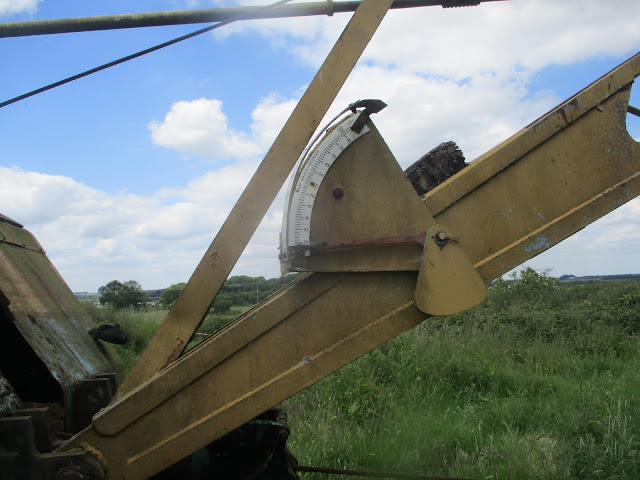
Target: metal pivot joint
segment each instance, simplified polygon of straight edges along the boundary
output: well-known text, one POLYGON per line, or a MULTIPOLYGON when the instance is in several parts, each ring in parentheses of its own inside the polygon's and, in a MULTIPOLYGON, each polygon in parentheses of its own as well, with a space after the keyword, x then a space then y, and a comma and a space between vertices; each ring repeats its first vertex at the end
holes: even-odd
POLYGON ((440 225, 434 225, 427 231, 416 285, 415 300, 416 305, 421 311, 434 315, 448 315, 458 313, 467 310, 480 303, 486 298, 487 291, 485 283, 479 275, 470 259, 458 242, 453 240, 450 230, 440 225))
POLYGON ((434 236, 434 240, 437 245, 441 247, 443 247, 446 245, 450 238, 446 231, 442 230, 437 232, 436 232, 434 236))

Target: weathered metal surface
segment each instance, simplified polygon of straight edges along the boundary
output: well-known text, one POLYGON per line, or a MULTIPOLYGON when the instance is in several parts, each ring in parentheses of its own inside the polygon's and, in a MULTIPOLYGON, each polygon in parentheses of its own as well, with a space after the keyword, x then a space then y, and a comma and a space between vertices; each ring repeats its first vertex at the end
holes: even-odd
POLYGON ((346 272, 367 271, 418 271, 421 263, 426 231, 422 233, 410 236, 388 237, 340 241, 325 244, 290 247, 289 251, 296 263, 303 270, 311 270, 319 272, 333 272, 342 271, 346 272))
MULTIPOLYGON (((309 274, 251 311, 97 415, 91 427, 64 446, 64 450, 81 446, 85 442, 100 451, 109 460, 109 479, 144 478, 160 470, 234 428, 423 320, 425 315, 414 306, 416 272, 385 272, 381 273, 309 274)), ((630 83, 640 71, 640 61, 638 56, 492 151, 422 198, 436 212, 435 221, 452 228, 461 248, 467 252, 486 282, 510 267, 503 260, 509 254, 512 262, 529 258, 550 244, 564 238, 639 193, 640 154, 636 143, 626 135, 625 120, 630 83)))
POLYGON ((228 276, 320 122, 391 5, 391 0, 364 0, 327 57, 236 204, 171 310, 119 390, 118 395, 124 394, 148 379, 162 368, 178 357, 204 317, 221 286, 228 276))
POLYGON ((368 122, 370 132, 359 138, 338 157, 318 187, 311 217, 310 232, 310 241, 314 244, 320 244, 377 237, 411 236, 424 231, 435 223, 432 216, 420 200, 380 134, 371 121, 368 122), (336 199, 333 192, 336 187, 343 188, 344 194, 340 199, 336 199))
POLYGON ((312 283, 306 279, 311 275, 304 275, 234 321, 210 338, 216 338, 216 348, 201 350, 200 344, 194 351, 201 352, 196 356, 189 354, 180 360, 187 366, 183 369, 168 368, 162 372, 167 382, 147 382, 137 389, 137 401, 115 402, 106 410, 112 413, 108 422, 96 419, 101 429, 113 434, 123 429, 171 397, 177 389, 185 388, 215 366, 221 363, 236 352, 243 349, 275 327, 281 320, 288 317, 334 287, 344 278, 345 274, 328 274, 315 278, 312 283))
MULTIPOLYGON (((0 365, 8 379, 10 371, 21 377, 30 375, 26 358, 31 358, 45 366, 51 377, 59 385, 61 397, 60 402, 65 404, 68 419, 71 415, 70 394, 83 379, 110 372, 117 372, 121 381, 122 374, 121 362, 110 347, 97 343, 89 336, 88 331, 95 326, 74 295, 50 262, 36 239, 26 230, 8 222, 0 222, 0 320, 3 333, 2 357, 11 365, 0 365), (14 332, 10 338, 7 332, 14 332)), ((49 398, 43 400, 39 395, 48 396, 46 384, 29 388, 29 398, 22 398, 23 402, 56 401, 49 398)), ((28 385, 29 378, 18 378, 20 384, 28 385)), ((12 379, 12 383, 18 394, 18 382, 12 379)))
POLYGON ((0 371, 0 417, 5 413, 22 407, 22 403, 9 382, 2 376, 0 371))
POLYGON ((441 225, 434 225, 428 230, 416 285, 415 296, 415 304, 422 311, 431 315, 449 315, 465 311, 481 303, 486 298, 487 290, 485 283, 479 275, 464 250, 460 245, 456 236, 447 228, 441 225))
POLYGON ((326 173, 316 190, 310 222, 309 239, 312 245, 352 245, 344 248, 320 249, 289 248, 287 268, 293 271, 383 271, 418 270, 423 248, 414 241, 405 245, 396 243, 365 245, 364 240, 368 238, 416 237, 436 223, 419 198, 375 126, 369 121, 369 133, 360 137, 340 154, 326 173), (335 192, 338 187, 343 194, 336 197, 335 192))
POLYGON ((626 128, 626 115, 632 81, 640 74, 640 55, 639 53, 594 83, 472 163, 464 170, 424 196, 423 201, 437 219, 454 230, 460 238, 460 243, 475 264, 482 277, 488 282, 547 249, 639 194, 637 173, 640 169, 640 147, 629 135, 626 128))
MULTIPOLYGON (((369 133, 356 139, 340 153, 317 184, 308 184, 310 177, 293 183, 291 189, 313 189, 313 207, 310 216, 309 240, 312 245, 330 245, 336 248, 322 249, 305 248, 304 244, 293 248, 286 246, 289 269, 294 270, 326 272, 354 272, 419 270, 415 300, 419 310, 432 315, 445 315, 458 313, 480 303, 486 296, 486 287, 456 239, 438 244, 431 237, 439 231, 446 231, 445 227, 436 224, 372 122, 368 122, 369 133), (400 243, 396 241, 416 237, 416 232, 432 232, 427 235, 419 234, 426 241, 420 249, 414 242, 400 243), (366 237, 391 240, 386 244, 373 242, 367 246, 366 237), (342 195, 336 196, 337 188, 342 195)), ((303 161, 300 168, 304 170, 314 167, 303 161)), ((325 143, 334 137, 330 132, 325 143)), ((291 237, 288 231, 282 238, 291 237)))
POLYGON ((117 382, 115 374, 102 374, 95 377, 82 380, 74 389, 72 397, 73 410, 67 430, 74 433, 79 431, 90 424, 93 416, 108 405, 114 394, 117 388, 117 382))
POLYGON ((101 451, 109 461, 109 478, 146 478, 252 418, 271 406, 313 383, 421 321, 425 316, 412 305, 416 273, 391 273, 350 274, 320 295, 308 301, 297 298, 298 289, 314 289, 317 282, 334 281, 342 274, 314 274, 306 277, 292 290, 271 300, 203 343, 143 385, 97 415, 91 428, 74 438, 63 448, 70 449, 86 442, 101 451), (236 351, 223 346, 236 344, 233 337, 246 335, 257 321, 275 325, 236 351), (297 304, 299 299, 301 304, 291 315, 280 316, 282 303, 297 304), (147 400, 153 409, 140 416, 136 415, 147 400), (219 364, 208 358, 219 358, 219 364))
POLYGON ((0 213, 0 222, 5 222, 11 224, 20 228, 23 228, 23 225, 8 217, 0 213))
MULTIPOLYGON (((343 2, 307 2, 268 8, 263 5, 225 8, 198 9, 113 15, 5 23, 0 25, 0 37, 11 37, 89 31, 201 23, 224 22, 242 20, 320 15, 333 15, 334 13, 353 12, 361 2, 357 1, 345 1, 343 2)), ((484 2, 501 0, 462 1, 458 0, 395 0, 390 8, 406 8, 441 5, 445 8, 461 6, 474 6, 484 2)))
POLYGON ((18 224, 12 221, 0 221, 0 244, 6 244, 15 246, 41 253, 45 252, 35 238, 18 224))
POLYGON ((51 420, 48 408, 32 408, 13 411, 0 419, 0 478, 10 480, 16 479, 43 480, 74 480, 78 479, 87 480, 103 480, 104 472, 100 462, 85 450, 76 450, 71 452, 55 453, 50 453, 55 443, 51 420))

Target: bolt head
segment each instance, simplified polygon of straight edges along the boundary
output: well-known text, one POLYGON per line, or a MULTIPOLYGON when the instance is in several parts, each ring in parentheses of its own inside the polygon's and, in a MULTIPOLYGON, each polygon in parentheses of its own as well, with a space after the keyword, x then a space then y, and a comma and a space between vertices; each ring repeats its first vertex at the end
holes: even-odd
POLYGON ((439 231, 434 235, 434 239, 437 244, 441 246, 445 245, 448 241, 449 239, 449 235, 444 231, 439 231))
POLYGON ((344 197, 344 192, 343 188, 339 187, 335 187, 333 191, 333 197, 338 200, 344 197))

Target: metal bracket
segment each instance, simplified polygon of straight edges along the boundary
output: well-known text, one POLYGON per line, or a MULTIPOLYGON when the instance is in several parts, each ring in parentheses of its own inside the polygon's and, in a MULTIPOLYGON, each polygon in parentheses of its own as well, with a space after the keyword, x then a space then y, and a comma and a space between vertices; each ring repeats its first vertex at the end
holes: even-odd
POLYGON ((115 373, 108 373, 89 378, 82 381, 73 392, 72 416, 69 420, 69 430, 73 432, 77 432, 83 429, 90 424, 93 416, 108 405, 116 390, 116 382, 115 373))
POLYGON ((360 100, 351 104, 348 108, 354 113, 356 113, 357 108, 365 108, 360 113, 358 118, 351 127, 354 132, 359 133, 367 122, 371 114, 377 113, 387 107, 386 103, 378 99, 366 99, 364 100, 360 100))
POLYGON ((422 312, 432 315, 449 315, 462 312, 476 306, 486 298, 487 292, 486 285, 465 252, 456 239, 447 228, 441 225, 434 225, 427 232, 415 293, 415 304, 422 312))
POLYGON ((104 476, 104 471, 99 461, 86 451, 76 449, 68 452, 58 453, 50 453, 55 446, 50 416, 47 408, 15 410, 11 415, 0 419, 0 470, 2 478, 15 479, 28 478, 34 480, 48 480, 54 478, 62 480, 67 480, 81 478, 88 480, 102 480, 104 476))

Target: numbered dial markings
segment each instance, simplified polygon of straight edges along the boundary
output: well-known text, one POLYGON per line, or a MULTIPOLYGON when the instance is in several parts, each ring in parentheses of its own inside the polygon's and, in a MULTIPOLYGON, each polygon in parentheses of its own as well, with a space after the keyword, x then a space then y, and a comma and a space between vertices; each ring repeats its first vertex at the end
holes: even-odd
POLYGON ((360 132, 352 131, 351 127, 360 114, 356 113, 349 116, 331 129, 301 163, 295 176, 288 203, 287 236, 287 246, 309 245, 311 216, 316 194, 327 172, 334 162, 345 149, 358 138, 368 132, 369 128, 365 125, 360 132))

